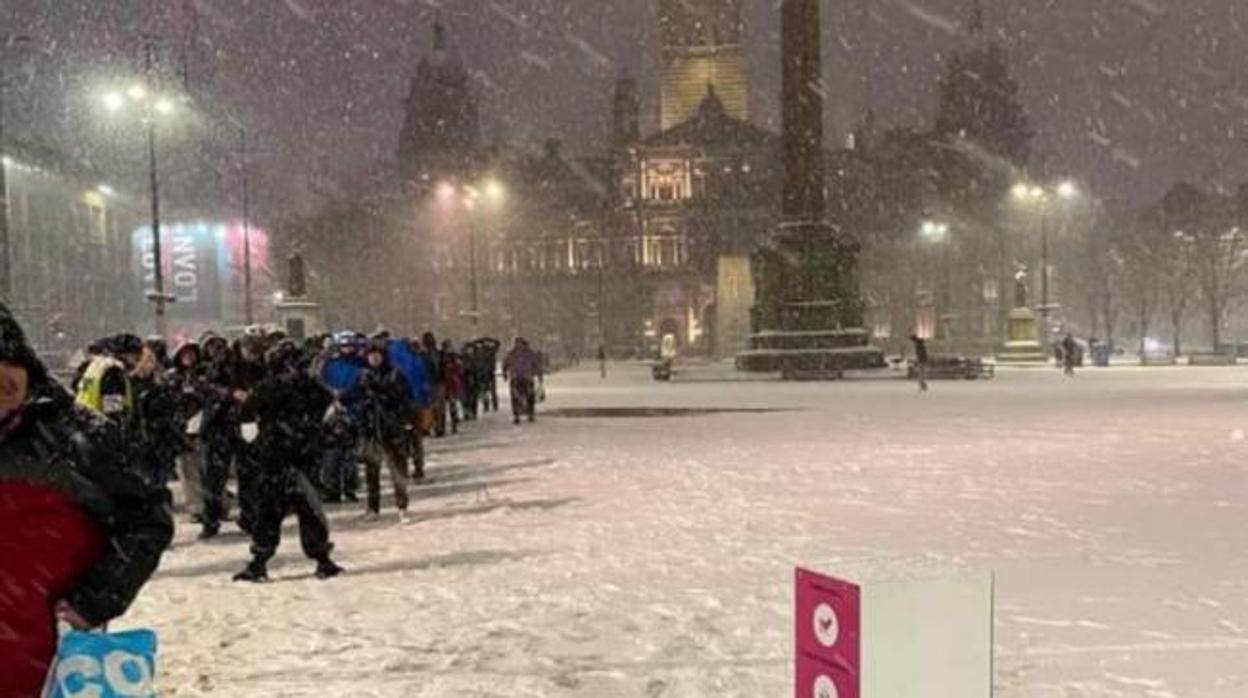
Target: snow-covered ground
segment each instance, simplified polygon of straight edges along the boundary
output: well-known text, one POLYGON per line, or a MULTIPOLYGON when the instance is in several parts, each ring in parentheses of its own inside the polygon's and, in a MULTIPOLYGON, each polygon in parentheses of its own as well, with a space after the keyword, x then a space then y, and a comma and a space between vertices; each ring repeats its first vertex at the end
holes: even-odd
POLYGON ((269 585, 243 587, 228 580, 248 557, 242 537, 198 545, 189 525, 125 624, 153 626, 161 636, 161 696, 387 696, 777 697, 791 695, 792 570, 798 563, 826 571, 972 569, 997 572, 997 682, 1001 698, 1234 697, 1248 696, 1248 440, 1248 371, 1223 368, 1113 368, 1066 379, 1052 369, 1003 371, 995 382, 940 382, 925 396, 903 381, 826 384, 716 383, 657 384, 638 366, 601 381, 594 372, 570 372, 551 380, 549 409, 650 406, 779 408, 782 412, 650 418, 545 418, 518 430, 498 415, 434 446, 430 481, 420 489, 409 524, 360 522, 357 510, 336 509, 333 533, 348 576, 325 583, 312 579, 291 521, 269 585))

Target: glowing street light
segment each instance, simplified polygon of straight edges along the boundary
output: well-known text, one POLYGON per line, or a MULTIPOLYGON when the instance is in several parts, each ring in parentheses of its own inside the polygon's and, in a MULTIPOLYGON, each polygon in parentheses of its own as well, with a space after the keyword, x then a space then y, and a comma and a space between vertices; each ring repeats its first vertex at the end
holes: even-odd
POLYGON ((950 228, 948 224, 928 220, 923 222, 921 228, 921 233, 925 238, 935 241, 942 241, 947 238, 950 228))
POLYGON ((115 195, 115 190, 110 186, 106 184, 101 184, 97 186, 97 191, 102 195, 107 197, 111 197, 115 195))
POLYGON ((159 98, 155 104, 155 111, 162 116, 168 116, 174 111, 175 107, 174 102, 167 98, 159 98))
POLYGON ((140 102, 146 99, 148 93, 146 86, 139 84, 134 84, 126 91, 129 98, 137 102, 140 102))
POLYGON ((107 110, 114 113, 119 111, 125 107, 125 99, 122 94, 115 92, 109 92, 104 95, 102 99, 104 105, 107 110))
POLYGON ((506 198, 507 192, 503 183, 496 179, 491 178, 486 180, 484 184, 484 188, 485 196, 493 203, 500 203, 506 198))
POLYGON ((1068 200, 1076 198, 1078 196, 1079 192, 1077 185, 1068 179, 1059 183, 1056 190, 1059 197, 1068 200))

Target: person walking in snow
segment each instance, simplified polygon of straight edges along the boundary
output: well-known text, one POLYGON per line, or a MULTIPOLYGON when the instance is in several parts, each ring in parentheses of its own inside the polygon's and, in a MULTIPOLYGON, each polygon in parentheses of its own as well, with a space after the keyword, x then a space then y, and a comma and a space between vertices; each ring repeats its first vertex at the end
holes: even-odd
POLYGON ((1075 369, 1078 358, 1079 347, 1072 334, 1068 333, 1063 340, 1061 344, 1062 361, 1065 376, 1073 376, 1075 373, 1075 369))
POLYGON ((505 379, 509 381, 514 424, 520 424, 522 414, 527 416, 529 422, 535 421, 538 384, 542 379, 541 359, 524 338, 517 337, 512 349, 504 360, 503 371, 505 379))
POLYGON ((155 571, 174 534, 169 491, 152 485, 136 471, 117 425, 90 410, 74 404, 74 398, 51 378, 9 310, 0 304, 0 631, 0 697, 33 698, 40 696, 57 645, 57 618, 80 630, 99 628, 125 612, 155 571))
POLYGON ((914 346, 915 352, 915 369, 920 391, 924 392, 928 391, 928 385, 927 378, 930 359, 926 341, 925 339, 921 338, 917 334, 911 336, 911 340, 914 346))
POLYGON ((457 434, 461 415, 460 408, 464 395, 464 365, 450 340, 444 340, 440 357, 440 361, 442 368, 442 380, 445 410, 444 423, 449 423, 451 434, 457 434))

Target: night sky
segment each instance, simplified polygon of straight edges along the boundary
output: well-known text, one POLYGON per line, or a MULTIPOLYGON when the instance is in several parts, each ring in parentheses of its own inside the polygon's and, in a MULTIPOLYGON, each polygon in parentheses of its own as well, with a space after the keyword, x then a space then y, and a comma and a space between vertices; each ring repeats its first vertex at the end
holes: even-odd
MULTIPOLYGON (((104 85, 139 69, 140 37, 146 31, 165 37, 158 55, 166 69, 179 74, 189 7, 199 18, 198 39, 190 52, 190 82, 200 119, 179 124, 164 140, 168 199, 174 210, 228 213, 236 204, 236 136, 227 127, 226 114, 246 124, 259 151, 250 160, 259 180, 256 210, 267 219, 314 207, 327 196, 357 191, 392 166, 409 74, 429 46, 432 12, 440 11, 451 30, 455 50, 475 77, 482 101, 485 138, 535 147, 548 137, 563 138, 572 152, 593 152, 606 134, 611 81, 625 68, 650 83, 657 53, 649 2, 631 0, 0 0, 0 21, 36 40, 32 49, 9 49, 8 122, 14 134, 46 140, 95 163, 123 188, 139 189, 143 170, 135 131, 107 121, 97 99, 104 85)), ((1037 136, 1038 161, 1050 176, 1074 175, 1106 201, 1146 201, 1179 179, 1229 188, 1248 177, 1248 42, 1243 32, 1248 5, 1240 0, 985 0, 989 35, 1005 43, 1037 136)), ((935 105, 935 79, 948 54, 967 41, 962 29, 969 0, 824 0, 830 132, 839 133, 860 116, 869 96, 882 125, 925 126, 935 105)), ((778 55, 775 0, 747 0, 755 121, 775 129, 778 55)))

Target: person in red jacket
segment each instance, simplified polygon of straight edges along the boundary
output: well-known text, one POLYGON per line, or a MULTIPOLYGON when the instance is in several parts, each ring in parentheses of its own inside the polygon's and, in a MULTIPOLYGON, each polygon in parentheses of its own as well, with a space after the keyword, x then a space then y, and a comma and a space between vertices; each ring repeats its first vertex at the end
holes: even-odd
POLYGON ((0 696, 7 698, 38 698, 56 649, 58 618, 79 629, 98 628, 124 613, 157 567, 174 534, 168 491, 151 485, 126 458, 117 427, 102 416, 74 404, 73 398, 50 377, 7 308, 0 304, 0 631, 0 696))
POLYGON ((453 434, 458 433, 458 427, 460 419, 460 406, 462 402, 464 390, 464 368, 463 363, 455 350, 453 342, 446 340, 443 344, 441 353, 442 383, 444 388, 445 406, 453 434))

